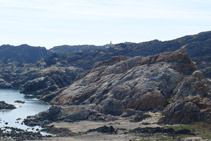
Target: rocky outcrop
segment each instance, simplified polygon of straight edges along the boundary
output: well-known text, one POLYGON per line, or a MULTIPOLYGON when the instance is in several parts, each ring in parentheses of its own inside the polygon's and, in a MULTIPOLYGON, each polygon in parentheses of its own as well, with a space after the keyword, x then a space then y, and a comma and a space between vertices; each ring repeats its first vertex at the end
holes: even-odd
MULTIPOLYGON (((182 49, 174 52, 162 53, 158 55, 147 57, 126 58, 119 56, 103 62, 96 64, 94 68, 85 76, 71 85, 52 100, 51 103, 58 105, 66 105, 66 107, 77 109, 77 111, 81 111, 81 107, 86 107, 83 116, 81 114, 79 119, 73 111, 75 110, 69 110, 72 112, 66 112, 60 116, 67 120, 68 116, 73 120, 83 120, 88 119, 92 115, 96 116, 94 113, 98 112, 105 115, 110 115, 117 116, 122 115, 129 109, 144 111, 155 110, 162 111, 170 103, 174 104, 176 102, 180 101, 186 97, 197 96, 208 97, 209 85, 203 77, 202 73, 198 71, 194 64, 182 49)), ((166 111, 162 113, 166 116, 166 111)))
POLYGON ((112 127, 114 126, 108 126, 110 127, 106 126, 103 126, 95 129, 91 129, 86 132, 97 132, 95 131, 102 133, 113 134, 117 134, 117 131, 112 127))
POLYGON ((0 101, 0 110, 4 109, 9 110, 15 109, 16 107, 14 105, 5 103, 4 101, 0 101))
MULTIPOLYGON (((163 97, 171 96, 171 93, 180 81, 184 79, 185 76, 190 75, 197 69, 185 53, 178 51, 171 53, 164 53, 157 55, 149 57, 137 57, 121 61, 113 65, 108 66, 103 64, 89 72, 85 77, 77 81, 68 88, 62 92, 59 96, 55 98, 52 102, 56 104, 65 104, 67 105, 93 103, 99 104, 104 100, 108 98, 112 98, 116 100, 121 100, 124 107, 133 108, 138 109, 144 107, 140 105, 139 101, 143 99, 147 99, 148 95, 156 97, 155 100, 158 100, 164 104, 160 104, 164 106, 166 102, 163 97)), ((155 106, 150 107, 145 108, 154 108, 155 106)), ((154 100, 153 104, 157 103, 154 100)))
POLYGON ((185 77, 177 86, 174 90, 172 100, 173 102, 166 107, 163 111, 163 116, 160 120, 159 122, 162 123, 174 124, 177 123, 188 123, 201 121, 205 121, 210 122, 211 116, 211 85, 210 80, 206 79, 203 79, 203 77, 200 71, 194 71, 193 75, 185 77))
POLYGON ((48 110, 40 113, 34 116, 28 116, 24 121, 25 124, 31 126, 40 125, 40 126, 53 122, 58 121, 62 121, 71 122, 83 120, 99 120, 103 121, 115 119, 114 117, 110 116, 106 116, 100 113, 95 109, 96 105, 76 105, 78 106, 72 105, 74 106, 63 107, 65 106, 53 106, 48 110))
POLYGON ((47 102, 51 100, 54 96, 58 94, 64 87, 68 86, 82 75, 84 71, 81 69, 75 67, 69 66, 68 65, 64 66, 60 64, 59 63, 54 65, 48 66, 43 62, 41 61, 34 64, 22 64, 22 65, 15 63, 6 64, 0 63, 0 88, 13 88, 20 89, 22 93, 27 94, 33 95, 42 100, 47 102))
POLYGON ((48 102, 49 101, 58 93, 65 87, 69 85, 75 80, 79 78, 79 77, 83 72, 81 69, 73 67, 66 67, 52 66, 47 68, 46 68, 39 71, 38 74, 39 77, 32 80, 28 81, 22 86, 22 91, 20 92, 27 94, 31 94, 35 95, 39 98, 43 100, 48 102))
POLYGON ((202 98, 198 96, 194 97, 188 97, 182 100, 178 100, 177 102, 170 104, 164 109, 163 113, 164 117, 160 119, 159 123, 166 123, 170 124, 181 123, 185 124, 193 122, 205 121, 210 122, 211 120, 211 102, 210 98, 202 98))
POLYGON ((144 114, 138 114, 138 111, 163 111, 163 118, 159 121, 162 123, 188 123, 194 121, 207 121, 205 118, 210 116, 209 112, 210 86, 210 82, 206 79, 203 78, 203 74, 199 71, 197 69, 194 64, 183 49, 172 52, 168 52, 159 54, 154 56, 127 58, 120 56, 114 57, 110 59, 96 64, 94 68, 82 78, 76 81, 57 95, 51 100, 51 104, 55 105, 61 109, 51 116, 51 109, 48 111, 35 116, 31 121, 36 121, 36 120, 44 122, 47 118, 48 122, 60 120, 70 121, 85 120, 96 120, 105 119, 110 116, 111 117, 120 116, 124 117, 133 116, 133 121, 140 121, 145 118, 144 114), (190 99, 197 96, 201 99, 203 99, 198 102, 187 101, 186 98, 190 99), (126 116, 127 111, 134 111, 133 114, 126 116), (203 107, 200 101, 204 101, 203 107))

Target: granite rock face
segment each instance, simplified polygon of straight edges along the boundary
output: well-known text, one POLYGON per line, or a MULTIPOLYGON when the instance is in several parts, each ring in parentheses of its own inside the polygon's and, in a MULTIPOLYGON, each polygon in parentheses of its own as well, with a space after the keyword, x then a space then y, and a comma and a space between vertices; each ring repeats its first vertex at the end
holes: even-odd
POLYGON ((169 53, 163 53, 158 55, 147 57, 139 57, 131 58, 121 61, 123 59, 119 59, 118 58, 119 62, 112 65, 102 65, 98 66, 92 70, 84 77, 71 85, 52 100, 52 103, 57 104, 74 105, 95 103, 96 105, 105 106, 109 102, 103 102, 108 99, 115 105, 119 105, 119 108, 124 107, 123 109, 130 108, 141 110, 148 110, 153 109, 157 107, 164 107, 167 103, 166 98, 171 97, 174 90, 181 81, 187 76, 192 74, 196 69, 193 63, 185 53, 179 50, 175 52, 169 53), (149 104, 148 100, 153 104, 149 104))
MULTIPOLYGON (((67 121, 90 120, 101 120, 110 119, 121 116, 123 117, 134 116, 141 112, 148 111, 162 111, 163 115, 159 122, 162 123, 188 123, 196 121, 208 121, 210 118, 210 101, 211 95, 210 80, 203 78, 203 74, 199 71, 191 60, 187 55, 184 49, 181 49, 176 51, 163 53, 157 55, 146 57, 140 57, 128 58, 121 56, 112 57, 111 59, 96 64, 95 67, 84 76, 73 83, 50 100, 51 104, 56 106, 57 111, 53 116, 51 111, 56 107, 53 107, 47 111, 39 114, 26 120, 31 122, 38 121, 42 123, 63 120, 67 121), (125 116, 128 111, 134 111, 133 114, 125 116)), ((42 82, 47 78, 43 78, 35 81, 42 82)))
MULTIPOLYGON (((81 106, 87 109, 82 113, 87 113, 85 118, 81 119, 74 117, 75 113, 67 112, 61 116, 65 118, 69 116, 76 120, 89 119, 89 116, 95 115, 89 113, 99 113, 105 115, 109 115, 118 116, 124 114, 129 109, 137 111, 150 111, 148 110, 161 111, 164 109, 162 123, 186 123, 194 121, 206 121, 205 117, 209 117, 209 104, 204 107, 204 108, 196 106, 190 102, 187 104, 178 107, 185 107, 184 109, 190 108, 188 113, 189 117, 185 115, 188 119, 181 120, 174 120, 171 116, 175 117, 174 112, 169 115, 169 111, 178 105, 175 103, 181 103, 184 99, 188 97, 192 98, 196 96, 200 97, 201 99, 208 98, 208 103, 210 96, 210 84, 207 79, 204 79, 202 73, 198 71, 191 59, 185 53, 184 49, 181 49, 174 52, 168 52, 148 57, 142 57, 126 58, 121 56, 112 58, 103 62, 96 64, 94 68, 82 78, 76 81, 54 98, 50 103, 57 105, 62 105, 68 107, 73 107, 81 109, 81 106), (204 115, 204 117, 196 118, 190 118, 193 116, 198 116, 200 115, 204 115), (96 106, 89 106, 94 105, 96 106)), ((179 115, 182 119, 184 115, 179 115)))

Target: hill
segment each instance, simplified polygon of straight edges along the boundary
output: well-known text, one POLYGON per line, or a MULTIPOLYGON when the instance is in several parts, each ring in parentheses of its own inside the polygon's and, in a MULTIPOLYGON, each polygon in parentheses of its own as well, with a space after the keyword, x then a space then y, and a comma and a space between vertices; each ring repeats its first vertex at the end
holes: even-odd
POLYGON ((72 46, 66 45, 62 45, 64 46, 57 46, 50 49, 51 52, 59 54, 65 54, 72 53, 76 53, 90 50, 105 49, 106 47, 107 46, 103 46, 87 45, 76 45, 72 46))
POLYGON ((153 55, 164 52, 174 51, 185 45, 186 45, 187 53, 194 62, 196 62, 197 67, 202 70, 206 77, 211 77, 211 31, 207 32, 204 32, 194 35, 185 36, 174 40, 167 41, 163 41, 155 40, 146 42, 138 43, 123 43, 117 44, 110 46, 103 46, 101 50, 100 47, 95 47, 93 46, 84 50, 84 46, 78 46, 70 47, 72 46, 58 47, 54 48, 49 51, 54 51, 54 53, 61 54, 55 57, 61 62, 69 63, 74 66, 84 68, 82 69, 90 70, 96 62, 105 60, 110 58, 113 56, 120 56, 118 55, 131 57, 140 56, 148 56, 153 55), (75 48, 79 48, 80 52, 75 48))
POLYGON ((15 62, 13 61, 20 63, 34 63, 39 60, 43 58, 45 58, 49 57, 52 53, 49 51, 45 49, 47 48, 41 47, 34 47, 24 44, 19 46, 4 45, 0 46, 0 60, 2 60, 2 62, 6 63, 6 64, 10 62, 15 62))

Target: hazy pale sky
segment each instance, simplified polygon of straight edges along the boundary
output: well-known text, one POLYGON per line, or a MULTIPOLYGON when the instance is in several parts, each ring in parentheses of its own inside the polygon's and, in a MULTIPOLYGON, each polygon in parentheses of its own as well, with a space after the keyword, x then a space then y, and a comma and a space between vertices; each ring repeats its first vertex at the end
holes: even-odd
POLYGON ((17 45, 24 44, 28 44, 34 46, 44 46, 48 48, 59 45, 67 44, 71 45, 86 44, 93 44, 100 45, 109 43, 111 40, 113 43, 126 42, 141 42, 155 39, 164 40, 168 40, 189 34, 195 34, 202 31, 207 31, 211 30, 211 0, 0 0, 0 45, 5 44, 17 45))

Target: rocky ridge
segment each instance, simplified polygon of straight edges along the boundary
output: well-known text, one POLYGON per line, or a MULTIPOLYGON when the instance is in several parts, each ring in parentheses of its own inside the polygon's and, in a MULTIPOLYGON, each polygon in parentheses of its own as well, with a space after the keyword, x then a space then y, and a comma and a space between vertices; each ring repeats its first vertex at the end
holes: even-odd
POLYGON ((164 41, 154 40, 145 42, 137 43, 126 42, 124 43, 114 44, 102 46, 98 48, 91 46, 84 47, 82 46, 63 46, 52 48, 50 51, 60 54, 59 60, 63 60, 68 61, 71 65, 85 69, 91 69, 94 64, 99 61, 103 61, 108 59, 114 56, 120 56, 120 55, 129 57, 142 56, 150 56, 158 54, 164 52, 169 52, 174 51, 180 48, 185 45, 187 46, 187 53, 190 58, 195 62, 197 67, 201 70, 206 77, 211 78, 211 59, 210 55, 211 49, 211 32, 209 31, 207 32, 202 32, 198 34, 194 35, 185 36, 180 38, 168 41, 164 41))
MULTIPOLYGON (((184 45, 187 45, 187 52, 191 59, 195 61, 197 66, 203 73, 206 77, 210 78, 210 57, 209 53, 211 48, 210 47, 210 32, 203 32, 198 34, 189 36, 182 37, 174 40, 162 42, 157 40, 147 42, 139 43, 123 43, 111 45, 99 46, 86 45, 72 46, 65 46, 57 47, 47 50, 41 47, 33 47, 28 45, 12 46, 8 45, 4 45, 0 46, 0 84, 0 88, 13 88, 22 89, 24 92, 36 95, 43 97, 39 95, 48 95, 45 99, 48 101, 54 97, 58 93, 63 89, 81 76, 84 71, 89 71, 93 66, 96 62, 101 61, 108 59, 113 56, 117 56, 119 55, 132 57, 137 56, 147 56, 152 55, 166 51, 173 51, 180 48, 184 45), (62 69, 67 68, 71 66, 80 70, 78 74, 73 70, 68 71, 64 72, 64 71, 57 73, 60 75, 53 78, 51 78, 51 72, 45 80, 41 81, 41 77, 43 76, 39 71, 43 69, 51 68, 53 66, 57 68, 57 71, 61 67, 62 69), (44 90, 38 89, 37 91, 33 90, 29 90, 34 83, 38 82, 46 84, 48 88, 44 90), (71 78, 67 77, 61 84, 55 83, 56 77, 60 77, 62 74, 62 78, 58 78, 59 81, 63 79, 67 76, 71 76, 71 78), (67 83, 65 82, 71 80, 67 83)), ((57 74, 55 72, 54 76, 57 74)))
POLYGON ((19 46, 5 45, 1 45, 0 48, 0 60, 6 64, 9 63, 13 62, 24 63, 35 63, 39 60, 43 59, 44 58, 49 58, 47 57, 51 56, 52 52, 48 51, 46 48, 42 47, 35 47, 24 44, 19 46))
POLYGON ((181 49, 173 52, 167 52, 152 56, 146 57, 140 57, 128 58, 120 56, 115 57, 97 64, 95 66, 92 70, 83 77, 76 81, 54 98, 51 100, 51 104, 55 105, 48 110, 33 117, 29 117, 26 121, 26 123, 41 121, 41 123, 62 120, 68 121, 89 120, 97 120, 117 118, 120 116, 125 116, 125 113, 131 113, 127 116, 133 116, 140 111, 163 111, 163 116, 160 120, 160 123, 188 123, 196 121, 210 121, 210 104, 211 89, 209 80, 204 78, 202 74, 187 55, 184 49, 181 49), (181 111, 183 108, 186 115, 181 111))

